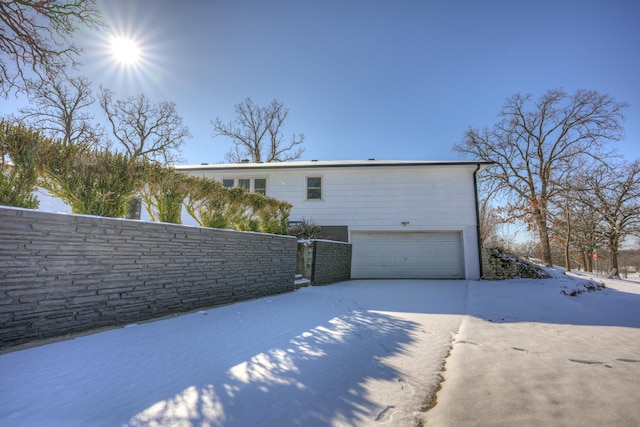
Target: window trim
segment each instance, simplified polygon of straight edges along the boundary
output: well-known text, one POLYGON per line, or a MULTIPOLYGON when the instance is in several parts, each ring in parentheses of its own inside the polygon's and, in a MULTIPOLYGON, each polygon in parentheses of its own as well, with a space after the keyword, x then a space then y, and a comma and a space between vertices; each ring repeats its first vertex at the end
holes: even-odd
POLYGON ((324 200, 324 193, 323 189, 324 185, 323 186, 324 179, 323 175, 306 175, 305 178, 305 201, 320 201, 324 200), (309 198, 309 189, 320 189, 320 198, 309 198), (309 187, 309 179, 315 179, 320 179, 320 187, 309 187))

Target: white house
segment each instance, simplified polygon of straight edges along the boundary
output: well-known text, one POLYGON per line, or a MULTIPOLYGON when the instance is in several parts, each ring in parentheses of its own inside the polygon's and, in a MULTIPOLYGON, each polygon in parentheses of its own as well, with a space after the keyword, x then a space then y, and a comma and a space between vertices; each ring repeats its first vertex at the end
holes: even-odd
POLYGON ((310 220, 322 226, 325 237, 348 241, 353 244, 352 278, 437 278, 478 280, 481 276, 476 174, 490 164, 485 162, 395 161, 366 160, 362 161, 314 161, 275 163, 208 164, 180 166, 176 169, 191 174, 215 179, 227 186, 241 186, 293 204, 290 221, 310 220))

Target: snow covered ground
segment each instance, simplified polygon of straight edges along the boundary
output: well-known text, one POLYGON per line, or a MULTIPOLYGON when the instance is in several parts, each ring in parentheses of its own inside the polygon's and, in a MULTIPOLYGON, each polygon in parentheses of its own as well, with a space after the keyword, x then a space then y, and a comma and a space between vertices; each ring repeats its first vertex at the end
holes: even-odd
POLYGON ((546 425, 640 425, 637 397, 640 389, 640 282, 606 280, 607 289, 571 297, 560 292, 583 288, 581 281, 556 272, 554 279, 489 282, 399 280, 353 281, 322 287, 307 287, 291 293, 105 331, 0 355, 0 426, 276 426, 546 425), (437 397, 437 405, 426 412, 437 397))
MULTIPOLYGON (((607 289, 590 293, 586 292, 574 297, 558 296, 558 286, 566 286, 567 290, 584 289, 556 272, 554 279, 520 282, 480 282, 469 287, 468 311, 454 340, 451 356, 447 359, 442 392, 438 394, 438 403, 427 415, 428 425, 449 426, 640 426, 640 280, 636 277, 628 281, 596 278, 606 284, 607 289)), ((594 277, 586 274, 571 274, 575 277, 594 277)))

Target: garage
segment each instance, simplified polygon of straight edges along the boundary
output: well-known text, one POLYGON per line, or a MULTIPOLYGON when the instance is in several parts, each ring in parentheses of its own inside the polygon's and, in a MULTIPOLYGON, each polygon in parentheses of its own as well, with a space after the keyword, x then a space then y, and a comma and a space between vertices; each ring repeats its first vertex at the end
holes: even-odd
POLYGON ((351 235, 351 241, 353 250, 352 263, 352 279, 373 278, 409 278, 432 279, 465 279, 463 257, 462 232, 388 232, 354 231, 351 235))

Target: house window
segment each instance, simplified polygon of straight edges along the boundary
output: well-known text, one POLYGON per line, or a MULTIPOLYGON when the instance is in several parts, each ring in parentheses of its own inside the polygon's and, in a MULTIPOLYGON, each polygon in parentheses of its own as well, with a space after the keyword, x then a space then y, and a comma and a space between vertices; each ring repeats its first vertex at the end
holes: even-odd
POLYGON ((238 186, 248 191, 250 191, 250 179, 238 179, 238 186))
POLYGON ((223 187, 230 188, 237 186, 242 188, 248 191, 252 191, 266 195, 267 179, 265 178, 257 178, 253 179, 249 178, 242 178, 238 179, 232 178, 223 178, 222 183, 223 187))
POLYGON ((322 177, 307 177, 307 200, 322 200, 322 177))
POLYGON ((266 179, 262 178, 260 179, 254 179, 254 192, 266 195, 266 179))

